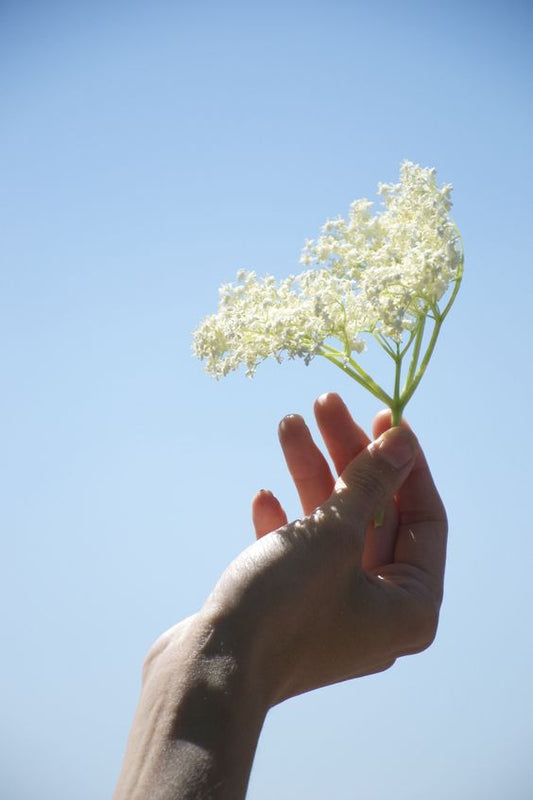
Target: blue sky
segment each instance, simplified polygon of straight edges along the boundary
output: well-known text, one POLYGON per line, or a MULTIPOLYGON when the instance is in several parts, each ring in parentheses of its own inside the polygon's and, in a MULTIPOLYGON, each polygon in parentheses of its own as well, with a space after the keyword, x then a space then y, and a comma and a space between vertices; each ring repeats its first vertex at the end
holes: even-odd
POLYGON ((454 215, 465 240, 467 274, 429 370, 406 414, 425 446, 449 512, 451 526, 446 593, 439 635, 432 649, 377 676, 298 698, 271 712, 262 736, 249 790, 250 800, 352 798, 523 800, 532 796, 532 693, 530 464, 531 182, 531 10, 527 2, 284 3, 28 2, 3 2, 0 11, 0 199, 1 509, 3 634, 0 794, 13 800, 110 797, 138 694, 141 662, 151 642, 165 628, 198 608, 227 562, 250 542, 249 498, 263 485, 276 490, 293 518, 299 510, 276 443, 276 423, 289 411, 309 415, 317 394, 339 390, 360 422, 368 426, 378 406, 328 363, 263 365, 252 382, 238 374, 216 384, 190 356, 191 330, 216 305, 217 288, 244 266, 281 277, 296 269, 302 243, 358 196, 373 196, 378 181, 394 181, 403 158, 437 168, 440 181, 454 183, 454 215))

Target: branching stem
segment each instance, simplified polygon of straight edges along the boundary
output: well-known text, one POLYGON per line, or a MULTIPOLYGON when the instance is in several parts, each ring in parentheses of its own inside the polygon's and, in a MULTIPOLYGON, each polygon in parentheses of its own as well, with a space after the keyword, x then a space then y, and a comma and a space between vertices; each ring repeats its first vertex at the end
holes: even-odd
POLYGON ((463 274, 463 253, 461 249, 457 273, 452 292, 442 312, 437 303, 426 306, 412 330, 406 344, 402 349, 398 342, 389 339, 380 332, 373 331, 372 334, 378 343, 393 360, 395 364, 394 387, 392 397, 360 366, 347 349, 343 352, 325 344, 321 345, 319 353, 341 369, 391 409, 391 426, 400 424, 405 407, 417 388, 426 370, 435 348, 442 324, 453 304, 459 290, 463 274), (403 360, 412 347, 412 351, 409 366, 403 387, 400 390, 403 360), (434 323, 425 352, 421 358, 427 318, 434 323))

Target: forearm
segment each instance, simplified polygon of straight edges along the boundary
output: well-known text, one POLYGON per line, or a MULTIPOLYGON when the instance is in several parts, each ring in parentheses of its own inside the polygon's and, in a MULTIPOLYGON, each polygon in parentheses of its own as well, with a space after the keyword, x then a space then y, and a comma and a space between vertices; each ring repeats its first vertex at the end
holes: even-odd
POLYGON ((228 651, 214 627, 193 620, 184 634, 177 637, 172 636, 147 659, 142 691, 114 800, 237 800, 244 798, 255 750, 266 712, 248 665, 244 656, 228 651))

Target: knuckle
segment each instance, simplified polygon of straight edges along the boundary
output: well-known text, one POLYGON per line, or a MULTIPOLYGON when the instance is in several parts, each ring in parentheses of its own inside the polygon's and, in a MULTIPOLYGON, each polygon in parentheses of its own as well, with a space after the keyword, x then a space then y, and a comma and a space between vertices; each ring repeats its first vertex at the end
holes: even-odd
POLYGON ((368 470, 364 471, 359 471, 354 474, 352 484, 354 489, 358 495, 367 501, 381 500, 386 495, 386 483, 384 475, 373 470, 368 470))

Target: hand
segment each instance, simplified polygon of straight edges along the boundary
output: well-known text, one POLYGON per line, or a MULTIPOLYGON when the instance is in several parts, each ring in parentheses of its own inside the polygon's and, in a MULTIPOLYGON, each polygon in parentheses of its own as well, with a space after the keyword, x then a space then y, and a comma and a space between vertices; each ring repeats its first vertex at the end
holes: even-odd
POLYGON ((326 463, 300 416, 287 417, 280 426, 280 436, 287 463, 298 490, 305 518, 289 525, 282 507, 272 494, 262 491, 253 501, 253 519, 259 541, 245 552, 227 569, 206 607, 217 621, 226 647, 231 641, 237 649, 244 643, 253 662, 254 680, 262 685, 269 706, 288 697, 324 685, 386 669, 400 656, 423 650, 434 639, 442 593, 447 528, 445 513, 417 440, 406 426, 388 431, 389 412, 379 415, 374 424, 375 442, 371 444, 337 395, 327 395, 315 404, 317 422, 340 478, 336 484, 326 463), (383 524, 376 528, 372 521, 384 510, 383 524))

